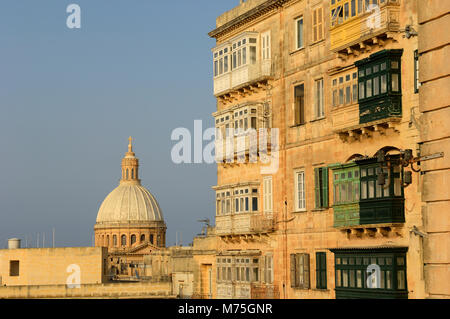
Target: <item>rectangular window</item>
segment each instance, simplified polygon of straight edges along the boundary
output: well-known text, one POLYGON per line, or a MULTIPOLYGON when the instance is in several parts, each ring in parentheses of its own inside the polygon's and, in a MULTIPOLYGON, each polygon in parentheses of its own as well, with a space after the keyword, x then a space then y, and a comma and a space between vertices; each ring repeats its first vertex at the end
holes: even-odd
POLYGON ((303 171, 299 171, 301 172, 296 172, 295 177, 295 186, 296 192, 295 196, 296 200, 296 210, 305 210, 306 208, 305 184, 305 172, 303 171))
POLYGON ((315 112, 316 118, 320 118, 325 116, 324 108, 324 94, 323 79, 320 79, 315 81, 315 112))
POLYGON ((267 177, 265 178, 264 179, 264 186, 263 193, 264 201, 263 199, 264 205, 264 212, 271 213, 273 209, 273 202, 272 181, 272 177, 267 177))
POLYGON ((320 168, 315 168, 315 207, 318 208, 327 208, 328 206, 328 169, 327 167, 324 167, 320 168))
POLYGON ((324 8, 320 7, 313 11, 313 42, 316 42, 322 40, 324 36, 323 33, 323 9, 324 8))
POLYGON ((309 271, 310 273, 309 262, 309 254, 290 254, 290 279, 292 288, 309 289, 310 287, 310 278, 309 271))
POLYGON ((317 252, 316 255, 316 288, 319 289, 327 289, 327 272, 326 253, 324 252, 317 252))
POLYGON ((264 270, 265 268, 264 275, 264 279, 265 283, 270 284, 274 283, 273 282, 273 256, 268 255, 264 257, 264 270))
POLYGON ((20 273, 20 264, 18 260, 11 260, 10 263, 10 276, 13 277, 18 277, 20 273))
POLYGON ((262 56, 263 60, 270 59, 271 57, 271 42, 270 31, 268 32, 266 32, 261 36, 262 40, 262 56))
POLYGON ((300 84, 294 88, 294 100, 295 120, 295 125, 300 125, 305 123, 304 110, 304 84, 300 84))
POLYGON ((299 49, 304 47, 304 42, 303 37, 304 39, 303 32, 303 17, 300 17, 295 20, 295 25, 296 45, 295 49, 299 49))

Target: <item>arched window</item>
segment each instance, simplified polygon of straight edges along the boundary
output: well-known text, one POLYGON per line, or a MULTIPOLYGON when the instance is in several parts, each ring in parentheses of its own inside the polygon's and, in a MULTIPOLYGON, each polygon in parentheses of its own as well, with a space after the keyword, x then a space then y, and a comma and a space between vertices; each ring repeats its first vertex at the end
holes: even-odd
POLYGON ((154 244, 154 236, 152 233, 150 236, 150 243, 153 244, 154 244))
POLYGON ((129 170, 127 169, 126 169, 126 180, 128 180, 129 176, 128 178, 129 174, 129 170))
POLYGON ((140 241, 142 244, 145 240, 145 235, 141 235, 140 240, 140 241))
POLYGON ((110 240, 108 239, 110 239, 109 235, 107 235, 106 240, 106 245, 109 246, 110 242, 110 240))
POLYGON ((122 235, 121 240, 121 244, 122 246, 126 246, 126 235, 122 235))
POLYGON ((161 244, 161 235, 158 235, 157 240, 157 246, 160 246, 161 244))
POLYGON ((131 169, 131 179, 134 179, 134 169, 131 169))
POLYGON ((117 236, 115 235, 113 235, 113 246, 117 246, 117 236))
POLYGON ((135 244, 136 242, 136 235, 132 235, 131 238, 131 245, 135 244))

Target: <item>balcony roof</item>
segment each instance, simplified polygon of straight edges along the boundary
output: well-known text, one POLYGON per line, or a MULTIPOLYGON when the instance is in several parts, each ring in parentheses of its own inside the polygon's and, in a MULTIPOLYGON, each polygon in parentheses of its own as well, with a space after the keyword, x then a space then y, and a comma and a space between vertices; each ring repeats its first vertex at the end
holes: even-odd
MULTIPOLYGON (((217 19, 217 23, 218 27, 207 34, 211 37, 216 38, 225 33, 242 25, 247 23, 252 20, 282 5, 291 0, 268 0, 246 11, 244 7, 240 7, 246 4, 246 2, 224 14, 217 19), (222 24, 222 20, 226 20, 227 16, 232 16, 237 14, 237 17, 233 18, 222 24), (242 10, 243 14, 239 14, 242 10)), ((258 2, 252 1, 256 4, 258 2)))

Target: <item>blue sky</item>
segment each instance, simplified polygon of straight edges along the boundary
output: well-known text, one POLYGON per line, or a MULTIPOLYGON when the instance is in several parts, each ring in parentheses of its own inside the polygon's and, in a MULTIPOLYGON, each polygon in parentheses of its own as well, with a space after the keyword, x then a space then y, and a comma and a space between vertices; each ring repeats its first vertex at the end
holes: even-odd
POLYGON ((105 196, 119 184, 121 159, 127 148, 127 138, 131 135, 135 138, 134 149, 141 162, 141 180, 159 201, 168 227, 167 244, 175 244, 175 232, 181 232, 185 245, 202 229, 198 219, 214 216, 214 194, 210 186, 216 185, 216 166, 204 164, 176 165, 171 162, 170 153, 174 143, 170 138, 172 130, 178 127, 185 127, 193 131, 194 120, 202 119, 205 128, 213 126, 212 114, 216 104, 212 91, 211 50, 215 42, 206 35, 214 28, 216 16, 238 4, 238 0, 175 0, 171 1, 135 0, 39 0, 1 0, 0 8, 0 248, 4 248, 8 238, 28 236, 28 242, 35 246, 37 233, 46 233, 46 245, 50 244, 52 228, 56 229, 57 246, 90 246, 98 209, 105 196), (76 2, 81 8, 81 30, 68 29, 66 25, 66 6, 76 2))

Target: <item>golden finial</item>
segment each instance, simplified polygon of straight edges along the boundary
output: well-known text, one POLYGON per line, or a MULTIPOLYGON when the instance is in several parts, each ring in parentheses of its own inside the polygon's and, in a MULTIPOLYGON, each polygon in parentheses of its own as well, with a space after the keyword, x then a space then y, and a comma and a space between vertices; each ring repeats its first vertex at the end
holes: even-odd
POLYGON ((131 136, 129 138, 128 152, 132 152, 132 140, 133 140, 131 136))

